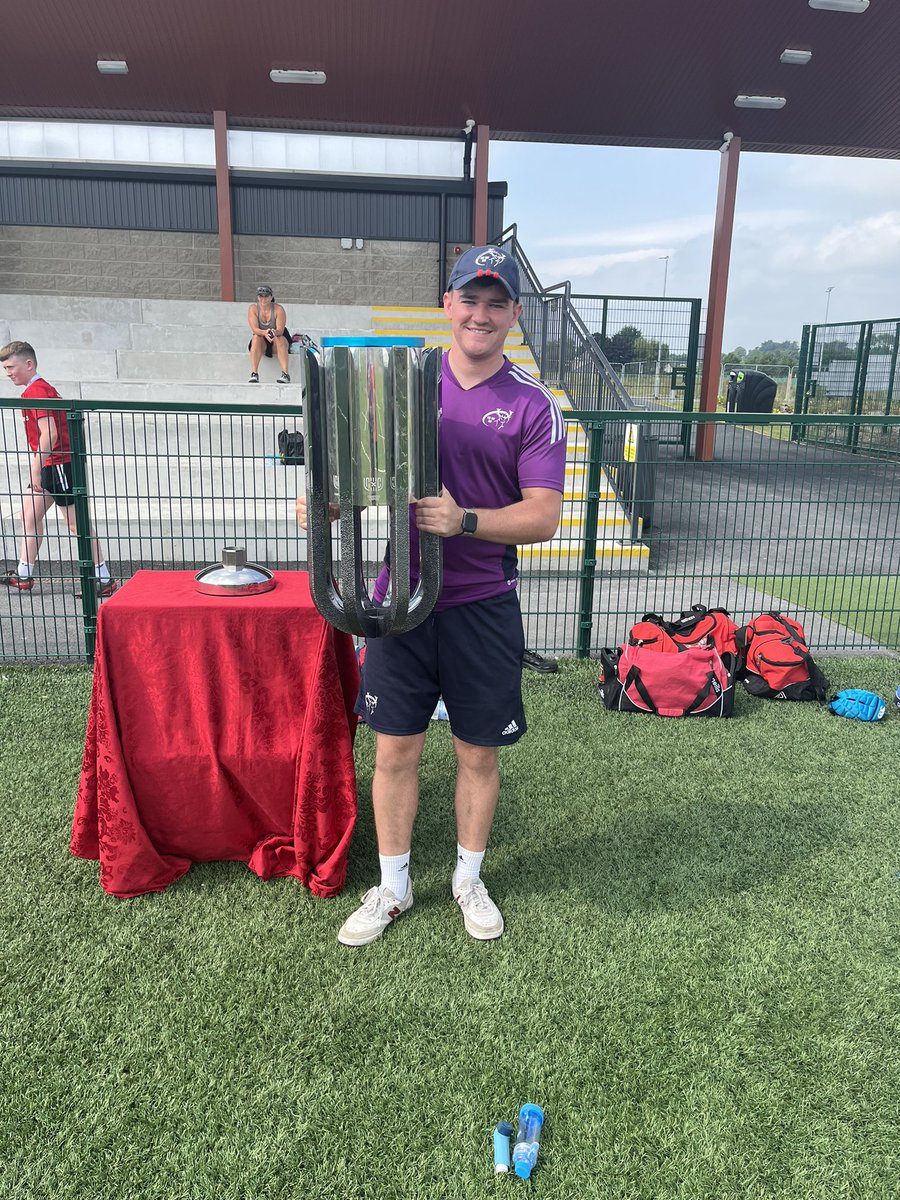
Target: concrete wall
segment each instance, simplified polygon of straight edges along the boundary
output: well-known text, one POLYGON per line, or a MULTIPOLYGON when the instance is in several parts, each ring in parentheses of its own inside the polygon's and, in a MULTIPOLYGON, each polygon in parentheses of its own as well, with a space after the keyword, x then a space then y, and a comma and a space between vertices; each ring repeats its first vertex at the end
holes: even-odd
MULTIPOLYGON (((0 225, 0 293, 10 294, 216 300, 220 296, 217 235, 211 234, 0 225)), ((364 241, 361 248, 342 249, 340 239, 248 236, 234 238, 236 296, 245 303, 253 299, 258 282, 270 283, 282 303, 349 305, 436 305, 440 270, 437 244, 408 241, 364 241)), ((454 262, 454 246, 447 247, 447 264, 454 262)))
POLYGON ((438 244, 408 241, 364 241, 361 248, 342 249, 340 239, 248 236, 237 236, 235 240, 236 295, 252 299, 258 282, 270 282, 279 299, 286 301, 348 305, 431 305, 437 302, 439 270, 438 244))
POLYGON ((219 298, 219 264, 217 235, 208 234, 30 226, 0 226, 0 293, 6 293, 213 300, 219 298))

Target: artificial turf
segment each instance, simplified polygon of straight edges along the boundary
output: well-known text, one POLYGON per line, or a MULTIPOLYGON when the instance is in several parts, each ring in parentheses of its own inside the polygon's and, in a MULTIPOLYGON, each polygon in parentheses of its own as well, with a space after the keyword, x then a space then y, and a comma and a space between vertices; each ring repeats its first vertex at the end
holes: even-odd
POLYGON ((897 576, 780 575, 743 578, 739 581, 759 591, 776 596, 792 606, 820 613, 857 631, 880 645, 894 649, 900 648, 900 580, 897 576))
POLYGON ((900 716, 893 706, 900 661, 822 659, 833 687, 866 686, 892 701, 881 724, 850 723, 813 704, 779 704, 738 696, 734 720, 680 721, 604 713, 596 697, 594 664, 564 662, 558 675, 525 678, 530 734, 502 756, 503 795, 483 876, 507 917, 501 940, 477 944, 466 935, 448 889, 454 854, 451 744, 446 723, 435 723, 423 763, 422 802, 411 862, 416 904, 379 942, 358 951, 337 945, 336 928, 374 877, 375 847, 368 796, 373 746, 367 730, 357 740, 360 811, 346 892, 336 900, 315 900, 292 879, 262 883, 240 863, 198 865, 165 893, 121 902, 101 892, 96 864, 73 859, 66 850, 91 681, 86 669, 6 668, 0 672, 1 786, 5 856, 0 891, 4 938, 0 1014, 5 1066, 0 1081, 0 1198, 113 1200, 454 1200, 530 1189, 534 1197, 634 1200, 879 1200, 897 1195, 900 840, 896 815, 900 716), (493 1175, 490 1130, 528 1100, 543 1105, 548 1116, 537 1168, 530 1183, 493 1175))

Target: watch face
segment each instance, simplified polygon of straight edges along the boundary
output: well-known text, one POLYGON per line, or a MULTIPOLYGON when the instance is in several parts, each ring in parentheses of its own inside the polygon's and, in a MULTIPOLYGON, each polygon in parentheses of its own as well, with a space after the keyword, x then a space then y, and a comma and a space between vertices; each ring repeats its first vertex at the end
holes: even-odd
POLYGON ((465 534, 473 534, 477 528, 477 514, 470 511, 464 511, 462 519, 462 529, 465 534))

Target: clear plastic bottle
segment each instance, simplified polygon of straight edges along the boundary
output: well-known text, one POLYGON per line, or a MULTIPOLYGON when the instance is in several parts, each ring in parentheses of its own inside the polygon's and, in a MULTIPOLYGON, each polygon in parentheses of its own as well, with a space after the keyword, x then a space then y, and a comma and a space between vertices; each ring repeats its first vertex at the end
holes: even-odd
POLYGON ((449 716, 443 698, 439 698, 435 709, 430 720, 449 720, 449 716))
POLYGON ((537 1159, 541 1132, 544 1119, 543 1109, 533 1104, 526 1104, 520 1109, 517 1136, 512 1156, 512 1161, 515 1173, 519 1178, 528 1179, 537 1159))

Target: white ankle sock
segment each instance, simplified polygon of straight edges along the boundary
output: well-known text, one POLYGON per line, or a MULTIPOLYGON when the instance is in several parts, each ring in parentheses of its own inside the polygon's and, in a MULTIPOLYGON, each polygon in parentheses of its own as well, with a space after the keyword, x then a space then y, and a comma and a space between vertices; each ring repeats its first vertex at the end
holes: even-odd
POLYGON ((96 564, 95 570, 96 576, 100 582, 105 583, 110 581, 111 576, 105 560, 96 564))
POLYGON ((480 877, 480 868, 486 851, 478 852, 469 851, 457 843, 457 861, 452 882, 452 887, 455 892, 461 883, 465 880, 477 881, 480 877))
POLYGON ((17 571, 19 578, 24 579, 29 579, 33 577, 34 566, 20 560, 18 564, 17 571))
POLYGON ((389 889, 399 899, 403 899, 407 893, 409 880, 409 865, 410 853, 393 856, 386 856, 379 854, 379 861, 381 872, 380 890, 389 889))

